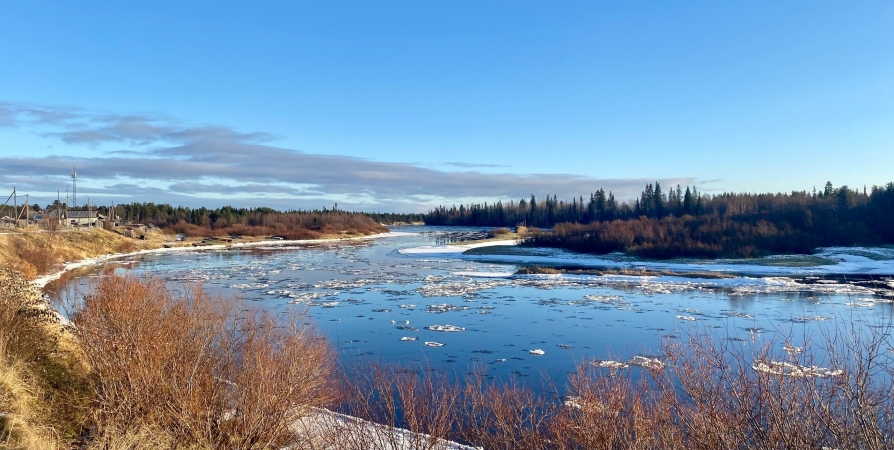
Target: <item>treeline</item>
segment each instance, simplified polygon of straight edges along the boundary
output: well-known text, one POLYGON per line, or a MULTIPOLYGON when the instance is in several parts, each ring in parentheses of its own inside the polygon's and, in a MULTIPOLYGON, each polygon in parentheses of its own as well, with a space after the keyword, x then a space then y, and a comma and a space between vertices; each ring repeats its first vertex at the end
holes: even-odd
MULTIPOLYGON (((366 235, 388 231, 376 218, 370 214, 329 209, 304 211, 296 210, 284 212, 265 207, 257 208, 237 208, 229 206, 214 209, 204 208, 191 208, 166 204, 144 203, 136 203, 116 205, 111 213, 124 221, 135 223, 153 224, 163 229, 167 229, 192 236, 222 236, 229 235, 262 236, 275 235, 290 239, 312 239, 324 236, 344 234, 353 235, 366 235)), ((109 207, 96 208, 102 214, 109 214, 109 207)))
POLYGON ((529 199, 521 199, 517 203, 511 200, 505 206, 501 201, 488 205, 487 203, 455 206, 448 208, 442 206, 426 214, 425 221, 427 225, 467 226, 493 226, 502 227, 520 225, 532 227, 551 227, 557 223, 569 222, 582 223, 645 216, 649 217, 654 216, 660 217, 669 214, 697 214, 704 211, 701 194, 694 188, 687 187, 684 193, 678 185, 676 189, 671 189, 667 195, 663 194, 659 183, 647 185, 641 197, 632 204, 618 202, 611 191, 607 193, 602 188, 590 194, 586 202, 583 196, 568 201, 560 200, 554 195, 539 199, 532 194, 529 199))
POLYGON ((590 200, 558 201, 555 196, 541 202, 534 197, 504 206, 500 203, 447 209, 443 208, 430 212, 426 219, 428 224, 498 226, 524 224, 542 227, 554 227, 553 231, 534 235, 529 242, 534 245, 556 247, 599 254, 620 251, 647 257, 666 258, 681 256, 706 257, 747 257, 787 253, 808 254, 823 246, 876 245, 894 244, 894 183, 861 191, 844 186, 836 188, 828 182, 822 191, 754 194, 728 193, 714 196, 701 194, 694 188, 677 187, 664 194, 659 183, 648 184, 634 203, 618 203, 610 191, 607 195, 601 189, 590 196, 590 200))

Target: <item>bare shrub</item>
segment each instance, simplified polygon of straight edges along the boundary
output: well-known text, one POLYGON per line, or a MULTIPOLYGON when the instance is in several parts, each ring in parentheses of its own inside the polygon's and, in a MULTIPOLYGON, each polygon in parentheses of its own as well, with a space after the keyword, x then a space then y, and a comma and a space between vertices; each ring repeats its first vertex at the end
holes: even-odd
POLYGON ((211 297, 197 287, 175 296, 161 280, 111 276, 104 278, 86 298, 83 309, 73 316, 80 339, 93 373, 95 397, 93 414, 99 442, 122 439, 121 431, 155 429, 179 446, 213 448, 262 448, 281 447, 294 439, 288 426, 312 408, 329 402, 333 394, 329 381, 333 358, 329 346, 296 316, 274 317, 266 313, 246 309, 238 302, 211 297))
POLYGON ((510 229, 504 227, 502 228, 494 228, 488 231, 488 236, 492 238, 508 234, 510 233, 510 229))
MULTIPOLYGON (((385 425, 380 432, 370 433, 370 424, 343 419, 332 421, 343 425, 329 448, 389 448, 407 439, 389 427, 400 426, 490 449, 814 449, 818 448, 863 449, 894 448, 894 370, 890 325, 852 325, 850 329, 829 329, 818 342, 804 342, 797 349, 787 342, 771 342, 752 346, 694 329, 685 340, 663 343, 660 363, 646 368, 627 370, 604 369, 585 362, 568 379, 567 396, 550 395, 556 391, 548 386, 539 393, 518 384, 487 381, 484 372, 468 375, 460 392, 439 383, 433 391, 431 381, 440 377, 425 371, 401 371, 396 369, 354 370, 345 391, 350 396, 343 411, 385 425)), ((433 439, 415 443, 408 448, 435 448, 433 439)))
POLYGON ((115 246, 115 253, 131 253, 136 251, 140 248, 137 244, 130 240, 123 240, 118 242, 115 246))
POLYGON ((458 418, 457 409, 461 391, 458 386, 449 382, 445 376, 426 367, 421 367, 417 370, 392 366, 371 364, 352 367, 349 374, 344 375, 341 384, 342 395, 340 411, 363 420, 347 420, 332 415, 324 422, 329 438, 326 446, 320 448, 361 449, 391 449, 395 448, 428 449, 444 448, 444 442, 454 434, 458 418))
POLYGON ((519 386, 514 382, 504 383, 487 383, 484 374, 474 372, 466 378, 466 386, 464 390, 464 408, 462 412, 462 427, 459 434, 462 439, 475 445, 490 449, 545 449, 553 446, 550 434, 550 421, 554 414, 558 405, 542 395, 537 395, 530 388, 519 386))
POLYGON ((27 262, 34 267, 38 274, 45 274, 51 271, 56 266, 57 262, 55 255, 50 249, 42 247, 27 246, 19 249, 17 253, 21 259, 27 262))
POLYGON ((852 330, 830 332, 822 341, 791 352, 773 351, 780 343, 772 342, 750 351, 740 343, 734 343, 696 330, 686 341, 664 344, 664 367, 649 369, 635 383, 631 372, 612 372, 583 365, 570 377, 569 400, 552 422, 552 434, 563 448, 680 448, 703 449, 730 448, 789 449, 844 448, 877 449, 890 448, 894 442, 890 340, 889 331, 852 330), (818 352, 828 352, 829 358, 818 358, 818 352))

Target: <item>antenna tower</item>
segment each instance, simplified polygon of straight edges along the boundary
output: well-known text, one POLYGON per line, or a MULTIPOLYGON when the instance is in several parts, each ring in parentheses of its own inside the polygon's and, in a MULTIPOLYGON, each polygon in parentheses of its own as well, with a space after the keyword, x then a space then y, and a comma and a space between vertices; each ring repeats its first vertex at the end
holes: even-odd
POLYGON ((70 176, 72 180, 72 202, 74 207, 78 206, 77 205, 77 200, 76 196, 77 190, 77 175, 74 165, 70 176))

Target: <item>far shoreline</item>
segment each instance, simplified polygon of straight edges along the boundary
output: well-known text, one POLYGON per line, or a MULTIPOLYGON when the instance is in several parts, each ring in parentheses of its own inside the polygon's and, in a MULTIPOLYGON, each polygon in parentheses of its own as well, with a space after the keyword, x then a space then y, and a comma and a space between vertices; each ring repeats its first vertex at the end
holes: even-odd
POLYGON ((50 283, 61 278, 65 273, 78 269, 97 265, 123 258, 134 256, 157 254, 222 250, 258 247, 265 246, 277 246, 282 247, 294 245, 302 245, 365 240, 410 235, 414 233, 392 231, 364 236, 340 237, 300 240, 264 240, 248 242, 203 245, 199 246, 188 245, 176 246, 165 246, 157 248, 143 249, 130 252, 107 254, 63 263, 62 268, 54 272, 40 276, 31 281, 32 285, 42 290, 50 283))

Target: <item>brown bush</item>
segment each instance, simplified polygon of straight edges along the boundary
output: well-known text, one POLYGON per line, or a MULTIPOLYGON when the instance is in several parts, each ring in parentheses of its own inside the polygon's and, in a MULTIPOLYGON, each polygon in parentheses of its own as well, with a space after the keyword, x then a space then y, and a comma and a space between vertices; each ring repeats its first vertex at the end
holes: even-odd
POLYGON ((488 231, 488 236, 492 238, 508 234, 511 232, 508 228, 494 228, 488 231))
MULTIPOLYGON (((395 369, 354 370, 344 390, 352 398, 343 411, 392 427, 397 426, 490 449, 780 449, 882 449, 894 446, 894 362, 891 355, 891 325, 871 329, 831 330, 813 345, 803 342, 803 353, 786 353, 776 341, 754 348, 694 329, 687 340, 664 343, 660 364, 647 369, 609 370, 583 363, 569 377, 566 397, 548 385, 539 392, 515 384, 487 381, 485 375, 473 372, 459 389, 443 385, 443 376, 427 370, 403 371, 395 369), (765 362, 780 367, 805 368, 826 365, 832 371, 823 376, 760 371, 753 367, 765 362)), ((405 437, 388 427, 371 434, 370 425, 350 420, 339 422, 343 428, 327 448, 388 448, 405 437)), ((418 439, 410 448, 434 448, 435 439, 418 439)))
POLYGON ((327 430, 326 446, 317 448, 362 449, 390 449, 394 448, 441 449, 445 439, 449 439, 455 432, 461 391, 458 386, 449 382, 445 376, 426 367, 412 369, 371 363, 351 367, 348 374, 342 376, 340 410, 344 413, 363 420, 345 420, 331 415, 322 424, 327 430))
POLYGON ((56 256, 50 249, 39 247, 28 246, 19 249, 17 252, 20 258, 34 267, 38 274, 42 274, 49 273, 58 263, 56 256))
POLYGON ((160 280, 110 276, 103 279, 86 298, 83 309, 73 317, 92 372, 95 395, 93 414, 99 442, 111 442, 122 438, 121 433, 150 430, 184 447, 221 448, 265 448, 280 447, 294 440, 289 426, 313 408, 328 403, 333 395, 330 380, 333 357, 327 344, 310 328, 299 326, 302 320, 294 315, 275 317, 270 314, 246 309, 239 302, 210 297, 197 287, 175 296, 160 280))

